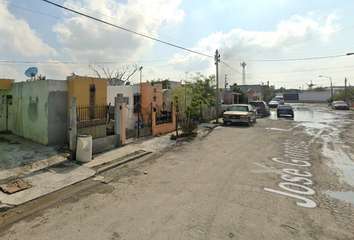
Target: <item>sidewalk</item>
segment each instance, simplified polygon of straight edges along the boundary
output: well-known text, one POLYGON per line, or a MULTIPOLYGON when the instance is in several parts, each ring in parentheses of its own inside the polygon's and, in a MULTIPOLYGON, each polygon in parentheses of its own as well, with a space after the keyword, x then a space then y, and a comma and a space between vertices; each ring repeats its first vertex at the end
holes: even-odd
MULTIPOLYGON (((169 139, 171 135, 176 133, 172 132, 158 137, 148 137, 140 139, 118 148, 102 153, 93 156, 93 159, 87 163, 80 163, 68 160, 65 154, 58 154, 57 149, 34 143, 14 135, 0 135, 0 143, 5 143, 0 146, 0 183, 3 184, 20 178, 24 181, 29 183, 32 187, 10 194, 0 191, 0 212, 15 206, 20 205, 90 178, 109 169, 149 154, 160 151, 174 144, 179 141, 169 139)), ((203 123, 198 126, 198 137, 204 136, 217 126, 216 124, 203 123)))

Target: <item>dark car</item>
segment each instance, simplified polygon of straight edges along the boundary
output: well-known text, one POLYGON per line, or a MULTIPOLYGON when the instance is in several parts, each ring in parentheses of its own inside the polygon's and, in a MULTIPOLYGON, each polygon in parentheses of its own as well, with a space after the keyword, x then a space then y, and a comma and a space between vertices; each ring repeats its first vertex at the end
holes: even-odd
POLYGON ((331 107, 336 110, 349 110, 349 107, 346 102, 342 101, 334 101, 331 103, 331 107))
POLYGON ((288 105, 279 105, 277 108, 277 117, 281 117, 281 116, 285 117, 289 117, 294 118, 294 112, 292 107, 288 105))
POLYGON ((253 107, 257 109, 257 115, 262 117, 266 117, 270 115, 270 111, 268 106, 267 105, 264 101, 253 101, 248 103, 253 106, 253 107))

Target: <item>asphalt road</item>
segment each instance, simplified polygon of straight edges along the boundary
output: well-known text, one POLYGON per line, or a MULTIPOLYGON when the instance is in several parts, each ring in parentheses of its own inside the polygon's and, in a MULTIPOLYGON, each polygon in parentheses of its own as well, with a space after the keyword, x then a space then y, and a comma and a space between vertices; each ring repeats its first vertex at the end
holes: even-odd
POLYGON ((1 239, 201 239, 354 239, 354 205, 350 203, 354 187, 353 173, 354 165, 354 150, 352 149, 354 132, 354 112, 337 112, 324 105, 295 105, 295 119, 277 119, 273 113, 269 118, 258 119, 251 127, 237 126, 218 127, 207 136, 182 143, 172 148, 148 158, 141 159, 118 168, 113 169, 103 174, 105 178, 113 177, 114 181, 104 184, 91 180, 42 199, 18 210, 31 213, 0 231, 1 239))

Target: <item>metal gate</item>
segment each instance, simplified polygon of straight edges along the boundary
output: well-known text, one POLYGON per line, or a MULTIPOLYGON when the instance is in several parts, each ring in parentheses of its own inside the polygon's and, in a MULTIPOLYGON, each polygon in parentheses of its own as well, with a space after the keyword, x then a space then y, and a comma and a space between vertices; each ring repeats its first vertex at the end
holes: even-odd
POLYGON ((151 115, 153 108, 152 110, 152 106, 151 102, 148 106, 142 106, 141 102, 140 101, 135 104, 133 108, 128 108, 130 107, 126 106, 126 129, 125 127, 126 135, 126 140, 143 137, 150 136, 152 135, 152 120, 151 115))

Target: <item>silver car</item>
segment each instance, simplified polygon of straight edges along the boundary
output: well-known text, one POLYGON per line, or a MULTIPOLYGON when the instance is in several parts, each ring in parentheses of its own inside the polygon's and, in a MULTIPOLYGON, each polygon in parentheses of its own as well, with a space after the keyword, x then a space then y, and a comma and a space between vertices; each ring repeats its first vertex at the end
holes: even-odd
POLYGON ((234 123, 246 123, 248 127, 249 126, 251 125, 251 122, 254 123, 256 122, 256 118, 257 112, 256 108, 249 104, 233 104, 228 107, 227 111, 225 111, 223 115, 223 119, 224 125, 226 125, 234 123))

